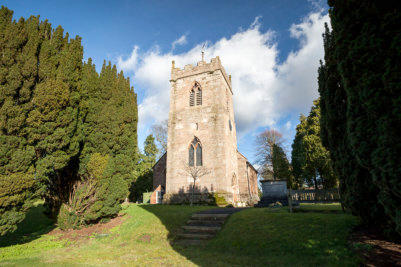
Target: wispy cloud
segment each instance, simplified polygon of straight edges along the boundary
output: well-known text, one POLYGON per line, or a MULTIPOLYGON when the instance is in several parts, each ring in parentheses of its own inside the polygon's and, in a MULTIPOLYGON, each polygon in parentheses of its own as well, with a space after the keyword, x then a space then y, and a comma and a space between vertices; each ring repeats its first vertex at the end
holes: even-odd
POLYGON ((138 61, 138 52, 139 48, 138 46, 134 46, 130 56, 126 59, 124 60, 120 55, 117 59, 117 64, 118 68, 128 72, 130 71, 134 71, 137 65, 138 61))
POLYGON ((175 46, 184 45, 187 43, 186 35, 182 35, 179 39, 175 40, 172 44, 172 50, 173 50, 177 47, 175 46))

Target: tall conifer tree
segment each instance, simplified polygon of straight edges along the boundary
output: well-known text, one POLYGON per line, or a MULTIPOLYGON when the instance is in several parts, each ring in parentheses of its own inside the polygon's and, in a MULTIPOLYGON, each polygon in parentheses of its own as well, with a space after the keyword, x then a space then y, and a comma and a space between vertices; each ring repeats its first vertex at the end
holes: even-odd
POLYGON ((84 104, 86 111, 83 127, 84 135, 84 143, 80 157, 80 177, 91 177, 90 167, 95 159, 107 159, 102 172, 95 177, 98 196, 95 202, 82 217, 83 223, 87 223, 107 217, 115 216, 120 209, 120 204, 128 197, 129 188, 135 179, 135 168, 138 161, 137 132, 137 112, 136 95, 130 84, 129 79, 125 78, 122 72, 118 73, 115 66, 104 63, 100 75, 97 74, 90 58, 83 68, 82 90, 85 97, 84 104))
POLYGON ((296 132, 294 140, 292 146, 291 159, 291 163, 293 172, 294 180, 294 188, 301 188, 307 179, 303 171, 303 167, 305 166, 306 157, 302 142, 303 138, 305 134, 306 122, 306 118, 302 113, 300 116, 300 123, 296 127, 296 132))
POLYGON ((153 167, 156 162, 156 158, 159 152, 159 151, 155 143, 155 139, 152 134, 148 135, 144 142, 144 154, 141 154, 139 163, 136 169, 136 180, 132 185, 130 189, 130 198, 135 201, 141 198, 143 193, 146 192, 151 191, 153 187, 153 167))
POLYGON ((11 20, 13 12, 2 6, 0 10, 0 49, 1 53, 0 62, 0 235, 16 229, 16 224, 24 218, 25 211, 30 207, 30 201, 34 195, 36 173, 35 168, 35 148, 29 142, 26 126, 26 119, 33 106, 30 102, 34 88, 37 74, 37 52, 41 41, 39 37, 39 17, 32 17, 27 20, 21 19, 17 22, 11 20))
POLYGON ((323 134, 327 146, 332 153, 336 168, 341 178, 346 205, 366 223, 378 225, 391 225, 385 229, 393 229, 401 235, 401 184, 399 178, 401 174, 401 144, 398 140, 401 136, 400 88, 401 80, 400 54, 401 40, 400 22, 401 11, 399 6, 380 3, 376 1, 352 1, 338 0, 329 2, 332 32, 326 31, 325 38, 325 63, 321 68, 319 74, 319 87, 322 97, 322 115, 325 121, 323 134), (387 215, 383 217, 383 208, 387 215))
POLYGON ((136 95, 130 85, 129 79, 124 77, 123 73, 117 73, 116 66, 103 66, 102 73, 98 75, 91 61, 83 65, 83 50, 80 37, 70 39, 60 26, 55 29, 46 21, 40 21, 38 16, 16 22, 12 20, 12 12, 3 6, 0 10, 0 202, 0 236, 16 229, 16 225, 24 218, 24 214, 29 207, 32 199, 39 197, 45 198, 52 215, 57 215, 59 209, 62 204, 68 205, 72 197, 76 196, 77 181, 84 185, 89 173, 98 179, 96 191, 99 197, 95 203, 91 203, 89 215, 84 219, 73 216, 79 224, 97 221, 102 218, 114 216, 120 208, 120 203, 127 197, 129 185, 134 181, 134 170, 138 161, 137 142, 137 110, 136 95), (93 168, 97 164, 102 168, 93 168))
POLYGON ((292 160, 294 175, 300 186, 305 183, 318 188, 321 186, 326 189, 337 186, 337 176, 333 173, 332 164, 328 150, 322 144, 320 133, 320 112, 319 99, 315 101, 307 118, 301 115, 299 124, 296 129, 296 135, 293 143, 292 160))
POLYGON ((293 188, 293 177, 291 169, 291 166, 283 149, 279 144, 274 144, 273 147, 273 154, 272 161, 274 180, 285 180, 287 181, 287 185, 289 188, 293 188))
POLYGON ((44 39, 41 45, 39 55, 39 65, 37 83, 33 92, 32 103, 35 107, 29 114, 27 121, 29 140, 30 144, 34 145, 37 156, 37 175, 41 185, 41 194, 44 195, 52 212, 56 213, 60 205, 67 200, 69 189, 76 178, 76 173, 78 158, 81 126, 82 120, 79 111, 79 103, 81 99, 79 85, 81 81, 83 50, 79 36, 70 40, 68 34, 64 34, 61 25, 51 32, 51 24, 44 22, 43 29, 44 39))

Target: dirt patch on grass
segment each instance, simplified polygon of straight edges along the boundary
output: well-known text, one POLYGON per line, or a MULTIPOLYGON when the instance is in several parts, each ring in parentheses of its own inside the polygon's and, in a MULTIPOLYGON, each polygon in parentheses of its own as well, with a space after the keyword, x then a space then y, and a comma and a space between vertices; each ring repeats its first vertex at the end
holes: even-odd
POLYGON ((138 239, 138 241, 145 243, 150 243, 151 241, 151 235, 147 234, 145 234, 141 235, 138 239))
POLYGON ((354 231, 350 237, 351 246, 361 257, 365 266, 401 266, 401 245, 399 241, 393 241, 386 238, 375 229, 362 227, 357 227, 354 231))
POLYGON ((113 228, 122 224, 126 220, 129 215, 120 216, 116 217, 105 223, 99 223, 85 227, 76 230, 72 229, 67 230, 55 229, 50 232, 49 231, 49 235, 53 235, 58 236, 58 240, 63 240, 67 239, 71 241, 75 241, 86 240, 90 238, 100 238, 108 236, 108 232, 113 228))

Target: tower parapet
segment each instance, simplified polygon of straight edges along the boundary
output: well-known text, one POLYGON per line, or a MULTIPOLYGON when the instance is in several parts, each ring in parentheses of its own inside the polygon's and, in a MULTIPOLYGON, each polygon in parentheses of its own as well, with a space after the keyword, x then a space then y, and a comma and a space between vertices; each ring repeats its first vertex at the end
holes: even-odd
POLYGON ((201 74, 204 73, 212 73, 216 71, 221 71, 222 75, 224 76, 225 80, 229 87, 232 94, 231 79, 231 77, 227 75, 224 68, 221 63, 219 56, 215 56, 217 57, 211 59, 210 63, 206 63, 205 61, 199 61, 196 66, 194 66, 190 64, 185 65, 183 69, 175 67, 175 63, 174 61, 172 62, 171 75, 171 80, 169 81, 175 82, 179 79, 188 77, 201 74))

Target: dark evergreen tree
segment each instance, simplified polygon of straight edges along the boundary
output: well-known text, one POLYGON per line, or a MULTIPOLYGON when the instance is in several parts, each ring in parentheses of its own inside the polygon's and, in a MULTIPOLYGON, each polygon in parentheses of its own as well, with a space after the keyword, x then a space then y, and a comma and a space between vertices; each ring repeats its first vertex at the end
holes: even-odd
POLYGON ((149 163, 153 166, 156 162, 156 157, 158 153, 158 149, 155 143, 155 139, 152 134, 150 135, 148 135, 144 143, 144 147, 145 161, 149 163))
POLYGON ((30 206, 37 184, 35 180, 35 147, 30 143, 26 127, 26 118, 33 107, 31 101, 38 69, 37 62, 38 47, 41 41, 39 37, 39 17, 32 17, 27 20, 21 19, 17 22, 11 20, 13 12, 2 6, 0 10, 0 49, 1 53, 0 62, 0 236, 10 231, 15 231, 17 223, 23 220, 25 212, 30 206))
POLYGON ((293 187, 294 189, 302 188, 304 184, 307 179, 305 176, 303 169, 305 165, 306 157, 305 152, 303 146, 303 138, 305 134, 306 130, 306 118, 302 113, 300 116, 300 123, 297 125, 295 137, 292 145, 291 160, 292 170, 294 178, 293 187))
POLYGON ((334 173, 332 168, 332 164, 328 150, 322 145, 320 134, 320 112, 319 99, 314 101, 314 102, 308 117, 301 116, 301 121, 297 128, 297 132, 293 143, 292 160, 294 167, 294 175, 300 185, 307 183, 308 185, 312 185, 316 188, 322 187, 326 189, 336 187, 338 178, 334 173))
POLYGON ((153 188, 153 167, 156 162, 156 158, 159 152, 155 143, 155 139, 152 134, 148 135, 144 143, 144 154, 140 154, 140 161, 136 169, 136 179, 134 183, 132 183, 130 190, 130 198, 134 201, 141 199, 143 193, 151 191, 153 188))
POLYGON ((274 143, 273 148, 273 155, 272 160, 273 170, 274 180, 285 180, 287 181, 287 185, 289 188, 293 188, 293 177, 291 169, 291 166, 283 149, 280 145, 274 143))
MULTIPOLYGON (((135 181, 135 168, 138 161, 137 134, 137 114, 136 95, 130 86, 129 79, 124 78, 123 72, 117 73, 116 67, 104 63, 100 75, 96 73, 95 67, 90 58, 83 68, 82 91, 85 98, 82 102, 82 107, 85 111, 85 117, 83 125, 84 134, 82 151, 80 157, 79 175, 84 182, 77 182, 81 187, 86 188, 93 185, 96 193, 85 199, 91 199, 89 203, 83 204, 88 207, 83 211, 73 208, 71 203, 66 203, 59 217, 59 222, 68 227, 68 221, 72 220, 74 226, 98 221, 98 220, 115 216, 121 208, 120 204, 128 197, 130 184, 135 181)), ((84 191, 77 187, 71 199, 81 198, 80 194, 84 191)))
POLYGON ((1 124, 0 140, 1 162, 0 172, 1 190, 5 191, 0 195, 4 200, 1 205, 1 234, 15 229, 17 223, 23 219, 25 210, 29 207, 30 200, 34 195, 44 197, 51 208, 56 212, 68 190, 68 184, 74 172, 72 159, 78 155, 79 149, 78 137, 76 133, 79 126, 78 104, 80 99, 78 84, 80 79, 82 60, 82 49, 79 37, 69 40, 68 35, 64 35, 61 26, 53 32, 49 23, 39 21, 39 17, 31 17, 26 21, 21 18, 18 22, 12 21, 12 12, 2 6, 1 13, 1 31, 0 36, 3 56, 1 60, 0 82, 1 86, 0 101, 0 112, 1 124))
POLYGON ((38 58, 39 62, 37 81, 31 102, 35 108, 30 111, 27 120, 27 130, 29 138, 29 143, 35 147, 36 157, 36 166, 37 178, 40 183, 40 193, 44 196, 52 214, 57 214, 60 205, 67 200, 69 191, 76 177, 81 137, 79 130, 81 129, 82 121, 79 111, 79 104, 81 99, 80 90, 83 52, 80 36, 70 40, 68 34, 64 34, 61 25, 52 31, 50 23, 45 22, 41 25, 44 39, 40 47, 38 58))
POLYGON ((379 225, 388 224, 399 233, 401 233, 401 183, 399 178, 401 174, 401 145, 400 140, 401 108, 401 71, 400 60, 401 34, 399 21, 401 17, 400 6, 388 5, 374 1, 340 1, 329 1, 332 32, 325 34, 325 63, 319 71, 319 85, 322 96, 322 111, 326 130, 322 133, 335 161, 336 171, 340 174, 346 205, 366 223, 379 225), (337 119, 340 127, 334 125, 337 119), (383 207, 386 215, 382 214, 383 207))
POLYGON ((44 197, 52 215, 56 215, 61 205, 65 203, 63 211, 64 226, 82 224, 113 216, 119 211, 121 202, 127 197, 129 185, 134 181, 135 169, 138 160, 137 143, 137 112, 136 95, 121 71, 118 75, 115 66, 104 66, 100 75, 97 74, 91 61, 82 66, 83 50, 80 37, 70 39, 60 26, 55 29, 46 21, 40 21, 38 17, 22 18, 17 22, 12 20, 12 12, 3 6, 0 10, 0 204, 0 236, 16 229, 16 225, 22 220, 33 199, 39 197, 44 197), (82 198, 87 192, 90 196, 82 198))

